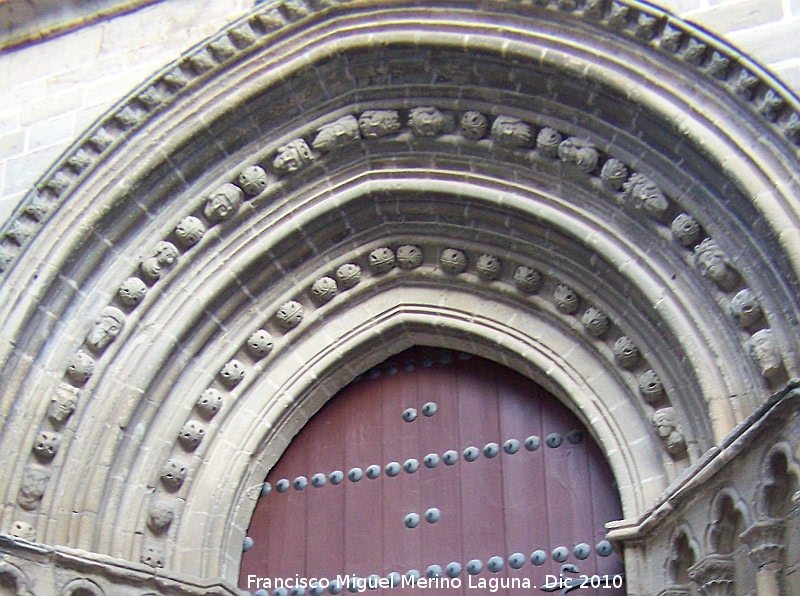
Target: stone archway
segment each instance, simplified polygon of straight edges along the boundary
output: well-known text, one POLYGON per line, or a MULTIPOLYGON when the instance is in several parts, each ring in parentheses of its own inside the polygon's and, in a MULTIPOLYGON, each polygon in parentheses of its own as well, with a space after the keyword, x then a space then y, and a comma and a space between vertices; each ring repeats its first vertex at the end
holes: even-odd
POLYGON ((797 192, 798 102, 742 56, 687 25, 642 3, 435 4, 421 9, 399 3, 266 3, 146 83, 92 128, 31 194, 2 238, 2 414, 8 422, 0 439, 4 452, 21 454, 8 465, 2 527, 28 523, 39 541, 160 569, 170 577, 235 580, 244 533, 263 475, 302 425, 336 391, 371 366, 414 344, 448 346, 504 363, 548 387, 587 425, 611 462, 628 519, 643 515, 666 487, 797 374, 797 192))

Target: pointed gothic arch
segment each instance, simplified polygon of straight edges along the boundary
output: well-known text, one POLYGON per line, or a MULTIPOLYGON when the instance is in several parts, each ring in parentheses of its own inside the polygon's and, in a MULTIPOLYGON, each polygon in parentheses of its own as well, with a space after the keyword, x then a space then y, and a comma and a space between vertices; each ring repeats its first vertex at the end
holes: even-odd
POLYGON ((308 418, 336 391, 378 362, 413 345, 448 346, 504 363, 541 383, 575 412, 602 446, 620 486, 625 517, 640 517, 673 480, 798 373, 798 229, 796 169, 799 137, 797 100, 748 59, 710 36, 644 3, 437 3, 421 8, 396 2, 267 2, 148 81, 93 126, 28 196, 0 238, 2 353, 0 413, 8 420, 0 449, 21 454, 6 470, 4 528, 20 520, 33 526, 39 541, 133 561, 196 578, 235 579, 245 529, 265 473, 308 418))

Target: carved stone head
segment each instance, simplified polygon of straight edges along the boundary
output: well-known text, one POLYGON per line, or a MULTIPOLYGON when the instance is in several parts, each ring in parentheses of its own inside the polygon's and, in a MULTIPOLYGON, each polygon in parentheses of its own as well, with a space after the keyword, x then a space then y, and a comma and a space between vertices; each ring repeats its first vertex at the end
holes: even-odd
POLYGON ((483 114, 476 111, 467 111, 462 116, 460 123, 460 133, 466 138, 475 141, 485 137, 488 130, 488 118, 483 114))
POLYGON ((153 545, 144 545, 140 559, 141 562, 154 568, 162 568, 164 565, 162 549, 153 545))
POLYGON ((205 429, 203 425, 196 421, 189 421, 184 424, 178 436, 179 441, 184 448, 189 451, 192 451, 196 449, 202 441, 205 434, 205 429))
POLYGON ((212 222, 217 222, 225 219, 233 215, 240 208, 243 198, 243 194, 240 188, 230 183, 225 183, 210 195, 207 198, 204 208, 204 214, 207 219, 212 222))
POLYGON ((533 294, 541 289, 543 281, 542 275, 536 270, 526 266, 519 266, 516 270, 514 276, 514 281, 517 288, 519 291, 529 294, 533 294))
POLYGON ((9 533, 12 536, 31 542, 36 542, 36 529, 30 524, 23 521, 14 521, 11 526, 9 533))
POLYGON ((563 139, 561 133, 555 129, 550 127, 544 127, 538 132, 536 144, 538 152, 546 157, 554 158, 558 156, 558 149, 563 139))
POLYGON ((652 420, 653 424, 657 433, 662 439, 666 439, 677 427, 677 418, 673 407, 668 407, 657 410, 653 415, 652 420))
POLYGON ((51 476, 50 471, 40 466, 31 465, 25 468, 18 496, 18 503, 23 509, 30 510, 36 509, 45 491, 51 476))
POLYGON ((554 292, 554 300, 557 307, 560 311, 569 314, 574 313, 577 309, 579 305, 579 298, 576 292, 571 288, 563 284, 559 284, 554 292))
POLYGON ((747 343, 748 350, 760 367, 762 375, 766 377, 771 377, 780 372, 783 366, 782 356, 771 329, 763 329, 753 334, 747 343))
POLYGON ((418 107, 410 110, 408 124, 413 133, 418 136, 432 137, 444 132, 445 126, 445 118, 441 111, 434 107, 418 107))
POLYGON ((452 248, 444 249, 440 257, 440 264, 443 271, 450 274, 459 274, 465 271, 468 263, 466 255, 460 250, 452 248))
POLYGON ((609 326, 608 316, 597 308, 593 306, 586 310, 581 320, 588 333, 594 337, 601 337, 607 330, 609 326))
POLYGON ((657 374, 652 370, 647 370, 639 377, 639 390, 644 400, 651 404, 656 403, 665 397, 665 393, 663 385, 657 374))
POLYGON ((124 282, 123 282, 118 291, 119 299, 126 305, 131 306, 135 306, 145 297, 147 290, 147 286, 144 281, 137 277, 130 277, 124 282))
POLYGON ((196 403, 196 408, 203 417, 209 420, 213 418, 221 408, 223 402, 221 393, 214 388, 210 388, 205 390, 196 403))
POLYGON ((267 185, 267 176, 265 170, 261 167, 257 165, 252 165, 245 168, 241 173, 238 179, 239 184, 245 193, 249 195, 256 195, 263 191, 267 185))
POLYGON ((34 453, 41 459, 45 460, 49 460, 53 458, 57 452, 61 442, 61 436, 59 433, 51 431, 42 431, 37 436, 34 442, 33 449, 34 453))
POLYGON ((202 237, 206 231, 205 225, 199 218, 190 215, 183 218, 176 227, 175 232, 178 239, 182 245, 188 248, 196 244, 202 237))
POLYGON ((278 322, 286 331, 297 326, 302 322, 304 315, 304 310, 301 303, 292 300, 285 303, 277 310, 276 317, 278 322))
POLYGON ((158 280, 162 273, 163 268, 170 267, 177 261, 179 254, 175 246, 171 243, 167 241, 160 241, 154 248, 150 256, 144 259, 140 267, 143 273, 151 280, 158 280))
POLYGON ((257 358, 261 358, 268 354, 273 349, 274 341, 271 335, 267 331, 260 329, 254 332, 247 341, 247 348, 251 355, 257 358))
POLYGON ((328 302, 335 297, 338 292, 338 287, 335 280, 326 276, 315 281, 311 288, 311 293, 316 303, 321 304, 328 302))
POLYGON ((625 368, 632 368, 638 363, 640 356, 639 351, 637 347, 630 338, 626 336, 621 336, 615 343, 613 347, 615 358, 619 365, 625 368))
POLYGON ((710 279, 719 286, 722 290, 731 290, 738 282, 738 274, 731 266, 727 257, 714 240, 710 238, 705 238, 694 250, 695 260, 699 271, 701 275, 710 279))
POLYGON ((491 281, 496 279, 502 274, 502 264, 499 258, 492 255, 484 254, 479 257, 475 267, 479 277, 485 281, 491 281))
POLYGON ((611 189, 617 191, 622 189, 624 184, 628 177, 629 173, 627 166, 620 160, 615 158, 611 158, 606 161, 601 170, 601 178, 606 186, 611 189))
POLYGON ((222 368, 219 374, 220 381, 225 385, 229 387, 233 387, 243 380, 245 375, 245 370, 243 365, 240 361, 233 359, 226 363, 222 368))
POLYGON ((389 247, 379 247, 370 252, 369 257, 369 265, 371 270, 376 274, 385 273, 391 270, 395 264, 395 254, 389 247))
POLYGON ((700 239, 702 232, 700 225, 693 217, 686 213, 681 213, 672 221, 671 229, 674 236, 683 246, 690 247, 695 246, 700 239))
POLYGON ((361 114, 359 121, 359 127, 364 138, 375 138, 397 133, 400 129, 400 121, 398 112, 394 110, 368 110, 361 114))
POLYGON ((185 479, 187 469, 185 465, 177 460, 173 459, 168 459, 165 463, 160 476, 162 482, 167 489, 174 491, 180 488, 185 479))
POLYGON ((654 216, 658 217, 664 214, 669 208, 669 203, 666 197, 659 187, 651 180, 647 177, 638 173, 634 173, 623 186, 627 195, 632 198, 637 205, 641 205, 647 212, 654 216))
POLYGON ((559 143, 558 154, 562 161, 573 163, 582 171, 586 173, 591 173, 597 167, 599 159, 599 154, 595 146, 590 140, 577 137, 571 137, 559 143))
POLYGON ((275 169, 282 173, 287 174, 291 173, 300 169, 312 161, 313 157, 312 153, 305 140, 301 139, 296 139, 280 147, 273 162, 275 169))
POLYGON ((148 525, 153 531, 157 533, 162 531, 170 525, 174 518, 174 509, 170 504, 164 501, 157 500, 152 502, 148 510, 148 525))
POLYGON ((67 369, 67 374, 69 378, 78 383, 84 383, 91 377, 94 372, 94 359, 83 351, 78 351, 73 357, 70 362, 67 369))
POLYGON ((418 246, 412 245, 403 245, 397 248, 396 257, 398 265, 403 269, 413 269, 419 267, 423 260, 423 252, 418 246))
POLYGON ((326 152, 332 150, 333 148, 342 146, 360 139, 358 122, 353 115, 347 115, 331 123, 326 124, 319 128, 318 133, 312 142, 312 146, 316 151, 326 152))
POLYGON ((336 272, 336 278, 343 288, 350 289, 359 283, 361 279, 361 269, 358 265, 351 263, 346 263, 339 267, 336 272))
POLYGON ((110 343, 114 340, 121 331, 125 322, 125 316, 123 312, 117 308, 112 306, 107 306, 102 310, 100 315, 95 322, 92 329, 86 339, 86 343, 89 348, 96 352, 100 352, 110 343))
POLYGON ((62 383, 56 388, 54 397, 51 398, 51 402, 48 408, 48 417, 56 425, 63 423, 66 419, 70 417, 77 407, 79 391, 78 389, 66 383, 62 383))
POLYGON ((753 291, 746 288, 737 293, 731 301, 731 311, 741 326, 746 328, 763 319, 763 313, 757 297, 753 291))
POLYGON ((530 126, 518 118, 510 116, 501 115, 497 117, 493 123, 491 131, 492 138, 500 145, 508 147, 524 147, 530 144, 532 134, 530 126))

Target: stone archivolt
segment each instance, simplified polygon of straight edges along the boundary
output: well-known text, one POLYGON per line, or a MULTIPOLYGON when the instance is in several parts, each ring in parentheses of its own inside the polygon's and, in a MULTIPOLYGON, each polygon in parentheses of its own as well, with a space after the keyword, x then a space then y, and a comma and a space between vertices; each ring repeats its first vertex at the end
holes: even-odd
POLYGON ((0 321, 18 347, 3 348, 1 379, 10 397, 28 417, 25 424, 0 436, 0 449, 25 454, 9 465, 12 508, 3 514, 0 527, 27 522, 26 535, 197 576, 234 578, 255 487, 308 417, 352 378, 412 344, 444 345, 506 362, 544 385, 578 412, 607 448, 627 516, 640 515, 666 486, 799 370, 793 336, 796 246, 755 240, 747 232, 753 213, 780 211, 788 197, 774 195, 755 207, 748 197, 762 195, 797 150, 790 132, 794 101, 773 89, 701 34, 637 4, 539 2, 516 15, 498 7, 470 25, 466 3, 441 20, 422 10, 412 28, 407 14, 385 8, 365 18, 335 1, 321 13, 315 3, 268 4, 183 58, 92 128, 67 161, 42 182, 0 244, 4 280, 0 321), (729 132, 683 112, 691 100, 708 100, 712 111, 725 112, 735 96, 755 110, 729 132), (625 100, 623 90, 639 83, 641 44, 670 56, 657 68, 666 88, 625 100), (330 26, 341 47, 333 56, 320 46, 312 28, 283 29, 302 19, 330 26), (496 29, 508 27, 510 18, 531 28, 500 55, 496 29), (73 212, 93 213, 96 238, 79 238, 72 230, 73 212), (349 27, 358 23, 392 44, 373 53, 349 27), (20 314, 18 287, 26 287, 42 304, 37 314, 20 314), (598 47, 592 62, 568 43, 573 35, 598 47), (72 512, 92 512, 91 521, 52 523, 72 512), (696 96, 682 96, 680 76, 693 76, 696 96), (776 141, 750 147, 753 130, 776 141), (565 41, 544 52, 544 34, 565 41), (734 153, 741 173, 720 165, 734 153), (467 52, 460 49, 465 31, 475 40, 467 52), (698 147, 705 143, 720 152, 708 158, 698 147), (777 257, 762 269, 758 260, 766 253, 777 257), (746 150, 725 145, 732 134, 746 150), (75 202, 75 210, 57 210, 64 201, 75 202), (734 94, 714 99, 722 87, 734 94), (55 234, 35 233, 44 224, 55 234))

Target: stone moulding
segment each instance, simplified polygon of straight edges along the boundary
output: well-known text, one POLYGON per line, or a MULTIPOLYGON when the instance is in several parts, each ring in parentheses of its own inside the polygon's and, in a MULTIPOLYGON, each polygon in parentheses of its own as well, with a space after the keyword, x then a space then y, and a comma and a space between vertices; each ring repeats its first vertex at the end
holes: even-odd
MULTIPOLYGON (((369 1, 310 0, 308 4, 276 0, 259 4, 252 13, 231 24, 215 36, 197 46, 139 86, 105 115, 55 163, 28 194, 0 232, 0 276, 4 276, 29 241, 14 236, 12 227, 21 225, 38 228, 59 208, 84 177, 107 159, 115 147, 159 113, 160 109, 222 72, 240 57, 259 50, 278 39, 295 23, 316 18, 325 19, 334 11, 345 11, 371 5, 369 1)), ((722 90, 757 112, 790 143, 800 147, 800 101, 766 71, 733 47, 662 10, 633 0, 619 0, 611 4, 594 0, 583 6, 574 1, 574 9, 566 9, 553 1, 536 2, 532 5, 516 4, 510 9, 527 16, 543 10, 598 26, 662 51, 718 83, 722 90)), ((501 14, 510 8, 498 3, 491 5, 501 14)))

